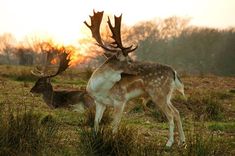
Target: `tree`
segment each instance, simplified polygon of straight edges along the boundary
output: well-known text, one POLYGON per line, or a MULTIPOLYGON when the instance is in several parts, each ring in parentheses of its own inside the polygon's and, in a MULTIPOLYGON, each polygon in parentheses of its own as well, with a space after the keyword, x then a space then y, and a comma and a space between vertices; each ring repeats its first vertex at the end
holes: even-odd
POLYGON ((0 52, 2 52, 6 59, 6 63, 9 64, 11 64, 11 56, 14 54, 12 53, 14 50, 14 45, 16 44, 16 40, 13 35, 9 33, 6 33, 1 36, 0 37, 0 52))

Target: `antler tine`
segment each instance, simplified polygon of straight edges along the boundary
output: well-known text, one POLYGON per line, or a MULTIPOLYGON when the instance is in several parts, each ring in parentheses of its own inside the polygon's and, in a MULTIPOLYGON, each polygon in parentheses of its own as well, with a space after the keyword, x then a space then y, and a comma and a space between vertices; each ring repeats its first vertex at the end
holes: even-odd
MULTIPOLYGON (((40 69, 37 67, 33 70, 31 70, 31 73, 36 76, 39 77, 50 78, 55 76, 61 73, 66 70, 69 66, 69 62, 72 60, 68 57, 70 54, 70 52, 66 52, 65 48, 60 48, 62 49, 54 49, 54 51, 56 51, 61 54, 59 54, 59 59, 60 63, 58 69, 56 73, 51 75, 46 75, 45 72, 47 70, 48 66, 47 64, 44 66, 42 70, 38 70, 40 69)), ((47 52, 47 56, 46 61, 47 62, 49 54, 49 52, 47 52)))
POLYGON ((31 71, 32 74, 39 77, 44 77, 48 76, 45 74, 48 69, 48 64, 49 66, 48 62, 50 59, 51 56, 52 58, 51 53, 50 51, 46 51, 46 59, 44 63, 44 66, 40 67, 41 68, 40 70, 38 65, 34 70, 35 71, 31 71))
POLYGON ((93 11, 94 15, 92 16, 90 16, 91 24, 90 26, 85 20, 84 23, 89 29, 90 29, 92 33, 92 37, 97 41, 97 45, 106 50, 107 51, 114 52, 118 51, 115 49, 111 49, 107 47, 104 45, 100 35, 100 25, 102 21, 104 11, 103 13, 103 11, 101 12, 97 12, 93 11))
POLYGON ((122 43, 121 34, 121 27, 122 13, 119 17, 115 16, 114 17, 115 20, 115 24, 116 25, 112 26, 110 18, 108 16, 108 20, 107 22, 112 33, 112 39, 114 39, 114 43, 113 41, 112 45, 115 49, 116 48, 120 48, 125 56, 129 55, 127 54, 137 49, 138 46, 136 46, 136 47, 132 49, 133 45, 132 45, 128 47, 124 47, 122 43))
POLYGON ((35 76, 39 77, 43 77, 44 76, 44 72, 43 74, 42 71, 39 70, 37 66, 34 70, 31 70, 31 73, 35 76))
POLYGON ((45 76, 45 66, 43 70, 43 72, 40 68, 39 70, 39 66, 36 66, 33 71, 32 69, 31 72, 34 76, 41 77, 45 76))

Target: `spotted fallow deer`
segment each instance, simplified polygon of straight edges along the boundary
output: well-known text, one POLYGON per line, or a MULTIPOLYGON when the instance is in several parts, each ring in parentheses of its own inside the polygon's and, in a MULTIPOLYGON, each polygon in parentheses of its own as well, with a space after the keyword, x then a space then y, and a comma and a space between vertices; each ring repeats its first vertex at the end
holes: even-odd
POLYGON ((51 83, 51 78, 55 77, 56 76, 66 70, 69 66, 70 59, 68 57, 68 53, 64 52, 62 52, 59 56, 60 63, 58 69, 56 73, 51 75, 46 75, 45 73, 47 69, 47 67, 44 68, 44 71, 36 70, 32 71, 32 74, 40 78, 35 82, 35 85, 31 88, 30 92, 40 94, 42 94, 44 102, 51 108, 73 107, 75 111, 79 111, 80 112, 89 107, 93 105, 94 105, 94 101, 85 90, 54 90, 51 83))
POLYGON ((184 95, 184 86, 177 75, 175 70, 168 66, 157 63, 141 62, 131 60, 128 54, 137 49, 137 46, 124 47, 121 38, 121 20, 122 14, 119 18, 115 16, 115 25, 113 26, 109 18, 107 22, 111 31, 114 42, 107 45, 105 45, 100 36, 100 26, 104 12, 94 12, 94 16, 90 16, 91 22, 91 26, 85 21, 86 26, 91 30, 92 36, 97 42, 98 46, 104 49, 104 54, 107 56, 111 56, 99 67, 94 71, 87 85, 87 91, 95 101, 96 106, 96 110, 94 126, 95 131, 97 132, 99 127, 99 123, 101 120, 103 113, 107 106, 114 106, 114 111, 113 132, 117 131, 118 125, 121 119, 121 116, 126 103, 133 98, 141 96, 146 96, 151 99, 166 116, 169 122, 169 137, 166 146, 171 147, 174 141, 174 119, 176 122, 180 138, 179 144, 185 143, 185 138, 180 117, 179 112, 171 103, 171 97, 174 90, 177 90, 184 95))

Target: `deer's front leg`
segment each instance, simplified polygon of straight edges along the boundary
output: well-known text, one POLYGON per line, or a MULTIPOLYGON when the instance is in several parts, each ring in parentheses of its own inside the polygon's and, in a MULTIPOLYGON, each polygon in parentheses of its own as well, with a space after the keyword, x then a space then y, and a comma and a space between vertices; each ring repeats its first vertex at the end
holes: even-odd
POLYGON ((106 108, 106 106, 105 105, 98 102, 94 102, 96 103, 96 111, 95 115, 94 128, 95 132, 97 133, 99 129, 99 124, 102 118, 104 112, 106 108))
POLYGON ((125 103, 121 103, 117 105, 114 107, 114 117, 112 125, 113 127, 113 133, 116 133, 118 129, 119 124, 121 120, 123 109, 124 111, 125 103))

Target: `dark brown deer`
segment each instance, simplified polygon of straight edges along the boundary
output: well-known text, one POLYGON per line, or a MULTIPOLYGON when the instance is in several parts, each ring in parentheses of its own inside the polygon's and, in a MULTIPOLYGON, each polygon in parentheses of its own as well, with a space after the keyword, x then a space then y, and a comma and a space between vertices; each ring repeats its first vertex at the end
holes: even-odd
POLYGON ((85 89, 83 90, 54 90, 51 83, 51 78, 55 77, 56 76, 66 70, 69 66, 70 58, 69 60, 68 55, 69 54, 64 51, 59 56, 60 63, 59 66, 58 70, 55 74, 49 75, 45 75, 46 66, 43 71, 39 71, 38 69, 33 71, 32 70, 32 74, 39 77, 35 84, 30 91, 30 92, 35 93, 42 94, 45 103, 51 108, 72 107, 77 111, 83 111, 84 109, 94 105, 94 101, 93 100, 87 93, 85 89))
POLYGON ((99 30, 103 15, 103 12, 94 12, 94 16, 90 16, 91 20, 91 26, 84 22, 89 29, 92 31, 92 37, 96 39, 97 45, 104 49, 105 56, 111 56, 99 67, 94 71, 87 85, 87 91, 95 101, 96 107, 95 122, 94 126, 96 133, 98 130, 100 121, 102 117, 103 113, 107 106, 113 106, 115 111, 114 112, 113 131, 115 132, 121 119, 121 116, 126 103, 133 98, 143 96, 150 98, 166 116, 169 122, 169 138, 165 146, 171 147, 174 141, 174 119, 176 122, 180 137, 180 143, 185 143, 185 138, 179 113, 177 109, 171 104, 171 97, 174 90, 177 90, 184 95, 184 86, 177 75, 175 70, 168 66, 157 63, 141 62, 130 60, 128 54, 137 49, 137 46, 124 47, 122 43, 121 34, 121 17, 115 17, 115 26, 112 26, 110 19, 108 17, 108 24, 112 34, 113 43, 106 45, 102 41, 99 30))

